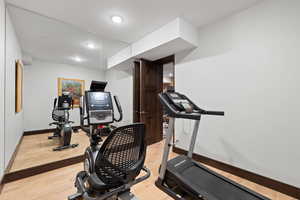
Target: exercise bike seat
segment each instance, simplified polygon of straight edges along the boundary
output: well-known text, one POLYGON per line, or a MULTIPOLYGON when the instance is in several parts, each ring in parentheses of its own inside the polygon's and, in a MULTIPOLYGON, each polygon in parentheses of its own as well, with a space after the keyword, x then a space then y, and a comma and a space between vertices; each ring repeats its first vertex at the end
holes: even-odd
POLYGON ((91 173, 88 179, 88 181, 91 187, 95 190, 102 190, 100 191, 110 189, 109 185, 105 184, 101 179, 100 180, 96 173, 92 173, 92 175, 91 173))
POLYGON ((63 122, 65 119, 65 115, 63 110, 54 109, 52 113, 52 118, 54 121, 63 122))
POLYGON ((124 126, 114 129, 106 139, 100 148, 95 161, 95 167, 93 171, 90 175, 87 180, 90 186, 97 191, 102 191, 114 188, 119 187, 132 181, 136 178, 142 169, 144 164, 146 154, 145 133, 145 125, 141 123, 137 123, 126 126, 124 126))
POLYGON ((57 125, 55 126, 60 125, 62 124, 58 122, 57 122, 51 122, 53 123, 49 123, 49 126, 57 125))

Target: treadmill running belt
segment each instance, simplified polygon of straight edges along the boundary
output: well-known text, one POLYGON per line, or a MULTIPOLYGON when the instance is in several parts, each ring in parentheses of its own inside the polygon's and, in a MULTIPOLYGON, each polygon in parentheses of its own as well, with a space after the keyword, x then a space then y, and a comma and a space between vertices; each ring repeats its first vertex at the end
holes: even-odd
POLYGON ((219 200, 258 200, 262 198, 257 197, 250 193, 228 182, 212 174, 205 170, 203 170, 195 165, 184 170, 181 175, 189 182, 195 187, 197 188, 197 191, 204 191, 219 200))

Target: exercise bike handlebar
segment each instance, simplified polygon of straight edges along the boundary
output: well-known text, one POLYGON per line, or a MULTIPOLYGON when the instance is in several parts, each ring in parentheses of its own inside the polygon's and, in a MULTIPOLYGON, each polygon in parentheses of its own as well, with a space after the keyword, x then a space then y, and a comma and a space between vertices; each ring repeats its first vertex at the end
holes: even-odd
POLYGON ((71 105, 72 111, 74 108, 74 100, 72 98, 71 105))
POLYGON ((119 114, 119 118, 117 119, 114 118, 114 121, 119 122, 123 119, 123 112, 121 106, 121 105, 117 96, 114 96, 114 100, 118 110, 119 114))
POLYGON ((55 109, 57 102, 57 98, 54 99, 53 109, 55 109))

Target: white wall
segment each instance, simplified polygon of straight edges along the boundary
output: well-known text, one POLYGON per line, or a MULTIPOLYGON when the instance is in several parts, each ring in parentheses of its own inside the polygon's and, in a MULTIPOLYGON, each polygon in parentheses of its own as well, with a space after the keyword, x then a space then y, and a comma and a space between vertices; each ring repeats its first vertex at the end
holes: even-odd
POLYGON ((118 96, 123 112, 123 117, 122 124, 132 123, 133 111, 133 81, 132 72, 130 71, 124 71, 112 69, 110 69, 106 71, 105 79, 108 81, 107 89, 106 90, 111 92, 114 95, 118 96))
POLYGON ((4 88, 5 80, 4 75, 5 69, 5 52, 4 54, 5 48, 5 4, 3 0, 0 0, 0 181, 2 177, 4 172, 4 115, 4 88))
MULTIPOLYGON (((71 78, 85 80, 85 88, 89 89, 91 80, 95 80, 104 81, 104 72, 100 70, 83 67, 52 63, 38 60, 33 60, 33 64, 29 66, 25 66, 24 75, 24 131, 47 129, 52 127, 47 126, 52 120, 51 116, 53 105, 54 98, 58 97, 57 80, 60 77, 67 78, 71 78)), ((70 111, 70 119, 76 122, 74 126, 80 125, 79 110, 78 108, 75 109, 70 111)))
MULTIPOLYGON (((200 46, 196 50, 176 55, 176 90, 185 93, 200 106, 205 109, 222 110, 226 113, 225 117, 204 116, 201 123, 195 152, 209 157, 295 186, 300 187, 300 153, 299 149, 300 133, 299 123, 300 109, 299 105, 300 99, 299 90, 300 56, 300 1, 296 0, 266 0, 258 5, 212 25, 207 26, 200 30, 200 46)), ((191 136, 192 126, 191 121, 178 120, 176 124, 176 136, 179 141, 177 145, 182 148, 187 148, 188 144, 187 136, 191 136)))
POLYGON ((15 114, 15 61, 22 58, 21 50, 19 44, 18 40, 16 36, 15 31, 10 18, 7 11, 6 14, 6 59, 5 63, 6 67, 5 72, 5 165, 6 167, 23 133, 23 112, 15 114))

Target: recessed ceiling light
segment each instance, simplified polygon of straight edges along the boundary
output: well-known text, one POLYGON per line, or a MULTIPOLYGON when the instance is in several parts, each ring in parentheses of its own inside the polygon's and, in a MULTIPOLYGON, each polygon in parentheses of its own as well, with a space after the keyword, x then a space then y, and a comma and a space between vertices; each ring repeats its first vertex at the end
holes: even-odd
POLYGON ((122 17, 116 15, 111 17, 112 22, 117 24, 121 24, 123 21, 122 17))
POLYGON ((169 77, 173 77, 173 73, 171 73, 170 72, 169 77))
POLYGON ((88 43, 87 46, 89 49, 95 49, 96 47, 94 43, 88 43))
POLYGON ((83 59, 77 56, 76 56, 72 59, 77 62, 81 62, 82 60, 83 59))

